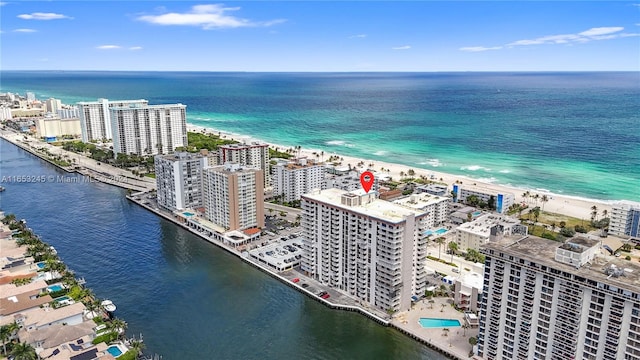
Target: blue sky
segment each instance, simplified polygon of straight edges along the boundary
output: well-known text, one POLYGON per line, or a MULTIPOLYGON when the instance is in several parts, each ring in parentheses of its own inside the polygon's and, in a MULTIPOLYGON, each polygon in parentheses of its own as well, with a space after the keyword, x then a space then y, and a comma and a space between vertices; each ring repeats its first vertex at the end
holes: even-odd
POLYGON ((388 2, 380 1, 331 2, 327 1, 173 2, 149 1, 2 1, 0 8, 0 57, 2 70, 141 70, 218 71, 531 71, 640 70, 640 2, 612 1, 601 2, 581 1, 544 2, 500 1, 489 2, 435 1, 388 2))

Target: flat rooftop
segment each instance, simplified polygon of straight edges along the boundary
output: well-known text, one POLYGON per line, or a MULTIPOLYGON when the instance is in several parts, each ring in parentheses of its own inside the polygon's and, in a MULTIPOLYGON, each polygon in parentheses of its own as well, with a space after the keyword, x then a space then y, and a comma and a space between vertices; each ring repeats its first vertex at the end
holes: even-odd
POLYGON ((520 224, 520 221, 514 218, 508 217, 510 216, 492 214, 488 214, 479 217, 475 220, 471 222, 467 222, 460 225, 457 229, 459 230, 468 232, 480 235, 489 235, 491 227, 498 225, 502 225, 506 227, 515 225, 520 224))
MULTIPOLYGON (((591 264, 587 264, 578 268, 555 260, 556 249, 562 245, 562 243, 529 235, 524 237, 506 237, 501 240, 485 244, 483 248, 487 250, 491 249, 523 259, 596 281, 632 291, 640 294, 640 263, 626 260, 610 255, 603 248, 591 264), (623 275, 618 277, 608 275, 605 271, 613 266, 618 269, 623 269, 623 275)), ((572 242, 577 238, 572 238, 566 242, 572 242)), ((594 239, 587 239, 591 241, 600 242, 594 239)))
POLYGON ((420 210, 426 207, 431 205, 440 203, 444 201, 448 201, 448 198, 440 196, 433 195, 426 193, 422 193, 420 194, 413 194, 407 197, 393 201, 393 203, 406 207, 413 209, 420 210))
POLYGON ((422 215, 423 211, 416 209, 410 209, 388 201, 377 199, 371 200, 362 205, 353 206, 343 205, 341 200, 343 195, 354 197, 362 197, 367 195, 362 189, 350 192, 334 188, 332 188, 303 195, 303 197, 330 205, 338 208, 347 210, 368 217, 372 217, 389 222, 396 223, 400 223, 404 221, 404 217, 409 216, 422 215))
POLYGON ((302 238, 296 236, 295 238, 271 244, 248 251, 252 257, 264 262, 277 269, 296 266, 301 262, 302 252, 302 238))

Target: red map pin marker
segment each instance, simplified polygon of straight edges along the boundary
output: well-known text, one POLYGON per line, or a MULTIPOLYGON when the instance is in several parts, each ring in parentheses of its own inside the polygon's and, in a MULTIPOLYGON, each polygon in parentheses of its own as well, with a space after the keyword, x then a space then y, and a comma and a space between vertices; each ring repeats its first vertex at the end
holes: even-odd
POLYGON ((360 179, 361 184, 366 193, 370 191, 372 187, 374 182, 374 178, 373 174, 369 171, 366 171, 361 174, 360 179))

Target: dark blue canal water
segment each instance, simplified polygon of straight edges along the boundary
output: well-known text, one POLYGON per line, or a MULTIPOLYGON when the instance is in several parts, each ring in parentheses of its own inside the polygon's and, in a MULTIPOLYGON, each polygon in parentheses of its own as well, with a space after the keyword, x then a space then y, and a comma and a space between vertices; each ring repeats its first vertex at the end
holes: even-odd
POLYGON ((56 247, 61 258, 79 277, 83 277, 99 297, 112 299, 118 307, 116 315, 129 322, 128 336, 143 334, 148 354, 158 353, 166 360, 177 359, 445 359, 440 355, 392 329, 381 326, 358 314, 331 310, 286 286, 190 233, 126 200, 124 190, 100 183, 47 181, 43 183, 19 183, 5 181, 13 176, 46 177, 63 175, 73 180, 76 174, 67 174, 5 141, 0 139, 0 178, 4 178, 6 191, 0 193, 0 209, 27 220, 29 226, 47 242, 56 247))

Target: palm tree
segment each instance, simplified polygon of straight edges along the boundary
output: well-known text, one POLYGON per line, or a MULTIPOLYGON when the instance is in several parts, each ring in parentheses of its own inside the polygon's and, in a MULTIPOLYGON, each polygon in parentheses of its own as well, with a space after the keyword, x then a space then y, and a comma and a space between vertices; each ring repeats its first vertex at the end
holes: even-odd
POLYGON ((118 318, 115 318, 110 321, 109 327, 111 331, 116 331, 119 335, 119 337, 124 335, 124 333, 127 327, 127 323, 123 320, 118 318))
POLYGON ((542 205, 542 209, 544 212, 544 207, 545 203, 549 201, 549 197, 547 195, 543 195, 541 198, 542 205))
POLYGON ((444 304, 441 304, 441 312, 444 312, 444 308, 448 305, 444 304))
POLYGON ((470 327, 468 323, 467 325, 466 321, 462 326, 463 330, 463 336, 466 336, 466 330, 470 327))
POLYGON ((26 343, 19 343, 15 344, 11 352, 14 360, 37 360, 38 357, 34 348, 30 345, 26 343))
POLYGON ((448 334, 450 330, 447 328, 443 328, 443 336, 448 336, 448 334))
POLYGON ((129 341, 129 348, 136 353, 136 358, 142 354, 145 347, 145 345, 142 340, 139 340, 133 339, 129 341))
POLYGON ((603 219, 606 218, 607 218, 608 214, 608 213, 607 209, 603 209, 602 211, 602 215, 603 219))
POLYGON ((537 207, 538 201, 540 199, 540 195, 539 194, 535 194, 533 197, 535 201, 537 207))
POLYGON ((441 251, 441 245, 445 243, 446 242, 446 238, 442 237, 438 237, 435 241, 439 246, 439 254, 438 258, 440 259, 441 251))
POLYGON ((593 205, 591 208, 592 212, 591 213, 591 221, 593 222, 598 219, 597 218, 598 210, 596 205, 593 205))
POLYGON ((448 243, 448 247, 451 253, 451 262, 453 262, 453 256, 456 251, 457 253, 458 247, 458 246, 456 242, 455 241, 451 241, 448 243))
POLYGON ((6 354, 6 343, 14 334, 19 328, 16 322, 14 320, 14 322, 7 325, 4 325, 0 327, 0 339, 2 342, 3 350, 3 354, 7 355, 6 354))
POLYGON ((430 308, 431 309, 433 309, 433 305, 435 302, 435 300, 431 299, 429 300, 430 308))

